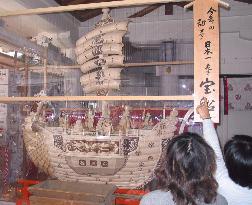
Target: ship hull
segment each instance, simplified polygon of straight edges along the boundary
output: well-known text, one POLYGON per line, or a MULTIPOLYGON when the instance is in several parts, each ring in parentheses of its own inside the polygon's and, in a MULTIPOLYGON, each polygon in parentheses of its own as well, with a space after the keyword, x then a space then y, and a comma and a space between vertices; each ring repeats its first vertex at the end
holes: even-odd
POLYGON ((129 130, 128 136, 99 136, 89 133, 68 133, 64 132, 63 128, 47 127, 43 125, 37 124, 37 132, 32 131, 32 127, 31 120, 26 120, 24 128, 24 139, 28 154, 32 160, 39 168, 62 181, 71 181, 113 184, 121 187, 130 188, 134 188, 142 186, 150 180, 156 167, 157 167, 163 149, 167 141, 173 137, 177 127, 178 117, 173 115, 155 125, 151 130, 129 130))

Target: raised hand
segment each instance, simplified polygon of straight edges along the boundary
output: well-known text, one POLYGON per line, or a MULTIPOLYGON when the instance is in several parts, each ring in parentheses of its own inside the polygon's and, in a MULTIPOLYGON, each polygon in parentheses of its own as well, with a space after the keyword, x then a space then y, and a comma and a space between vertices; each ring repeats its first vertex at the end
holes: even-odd
POLYGON ((204 98, 203 103, 196 108, 197 114, 201 115, 200 116, 203 120, 206 119, 210 119, 210 113, 209 115, 208 105, 207 98, 204 98))

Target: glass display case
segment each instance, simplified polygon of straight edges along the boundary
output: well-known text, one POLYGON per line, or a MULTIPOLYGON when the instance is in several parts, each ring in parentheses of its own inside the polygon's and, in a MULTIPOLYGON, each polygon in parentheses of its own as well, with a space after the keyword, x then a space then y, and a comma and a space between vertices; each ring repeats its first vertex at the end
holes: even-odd
POLYGON ((1 115, 0 124, 0 166, 1 174, 0 183, 4 193, 8 193, 19 178, 38 180, 55 178, 64 181, 112 184, 120 187, 131 188, 142 187, 151 180, 167 142, 176 135, 185 131, 192 131, 201 133, 201 125, 193 122, 193 72, 192 55, 193 42, 188 43, 182 39, 165 39, 161 41, 132 41, 131 31, 139 31, 125 18, 113 18, 118 15, 104 8, 102 17, 97 18, 93 25, 88 27, 83 34, 77 35, 78 22, 74 20, 69 24, 63 25, 65 19, 74 19, 67 17, 62 13, 56 14, 43 14, 42 19, 37 15, 28 16, 38 20, 37 25, 27 25, 27 16, 3 17, 5 35, 1 34, 7 43, 1 43, 2 50, 1 55, 8 60, 8 64, 1 64, 0 75, 0 111, 1 115), (34 36, 30 39, 24 38, 25 28, 33 29, 34 36), (42 28, 52 26, 53 33, 44 33, 42 28))

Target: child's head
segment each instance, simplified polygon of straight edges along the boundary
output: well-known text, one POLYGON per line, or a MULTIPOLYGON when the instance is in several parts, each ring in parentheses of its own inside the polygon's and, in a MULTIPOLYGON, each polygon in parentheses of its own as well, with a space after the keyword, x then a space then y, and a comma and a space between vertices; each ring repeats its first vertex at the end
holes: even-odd
POLYGON ((224 151, 224 156, 226 164, 226 166, 228 170, 230 178, 236 183, 244 187, 252 188, 252 137, 245 135, 236 135, 229 141, 225 144, 224 151))

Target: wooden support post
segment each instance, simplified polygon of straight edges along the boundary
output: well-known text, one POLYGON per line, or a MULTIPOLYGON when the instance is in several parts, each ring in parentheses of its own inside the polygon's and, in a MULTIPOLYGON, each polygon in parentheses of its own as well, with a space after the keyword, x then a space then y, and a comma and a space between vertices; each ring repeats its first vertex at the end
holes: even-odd
POLYGON ((16 78, 16 69, 18 69, 17 60, 18 62, 17 56, 18 52, 16 51, 15 50, 14 59, 14 75, 16 78))
POLYGON ((44 85, 43 88, 45 92, 47 89, 47 59, 44 59, 44 82, 43 83, 44 85))
POLYGON ((25 66, 24 81, 24 96, 28 96, 29 86, 29 69, 28 71, 29 67, 28 57, 26 53, 25 55, 25 66))
POLYGON ((43 88, 46 93, 47 89, 47 82, 48 84, 47 79, 47 68, 48 64, 47 66, 48 58, 48 48, 45 48, 45 52, 44 67, 44 88, 43 88))

